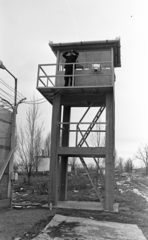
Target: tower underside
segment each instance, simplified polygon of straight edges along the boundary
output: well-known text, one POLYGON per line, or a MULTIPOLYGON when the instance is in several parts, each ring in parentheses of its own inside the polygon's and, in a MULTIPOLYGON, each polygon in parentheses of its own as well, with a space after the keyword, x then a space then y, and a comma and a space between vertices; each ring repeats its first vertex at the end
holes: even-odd
POLYGON ((38 88, 38 90, 52 105, 53 103, 54 97, 58 95, 61 95, 61 105, 65 106, 78 107, 88 107, 91 103, 93 106, 94 107, 98 107, 102 105, 105 102, 107 93, 113 93, 113 87, 107 86, 98 87, 96 86, 87 87, 82 86, 82 87, 57 87, 51 88, 45 87, 47 88, 43 87, 38 88))
MULTIPOLYGON (((105 158, 105 210, 113 210, 114 196, 114 156, 115 148, 114 139, 115 135, 114 130, 114 117, 115 113, 114 108, 114 91, 113 87, 76 87, 60 88, 38 88, 41 94, 53 105, 52 120, 51 142, 50 177, 49 202, 54 205, 58 205, 58 200, 62 201, 66 201, 67 197, 67 179, 68 157, 78 157, 82 163, 84 168, 88 171, 87 165, 84 160, 84 158, 105 158), (79 133, 80 139, 77 139, 75 146, 70 146, 69 140, 70 132, 70 127, 72 123, 70 119, 71 113, 71 109, 74 107, 83 107, 88 108, 95 107, 98 113, 89 124, 86 130, 82 131, 77 127, 81 124, 81 120, 77 122, 76 133, 76 139, 79 133), (105 137, 105 142, 104 146, 100 147, 99 146, 95 147, 89 146, 87 140, 89 136, 93 130, 95 125, 100 119, 101 115, 104 110, 105 112, 105 131, 104 129, 105 137), (59 168, 59 161, 61 159, 60 189, 60 192, 58 196, 59 168), (60 117, 63 116, 63 119, 60 117)), ((101 197, 95 189, 97 196, 98 194, 99 201, 101 201, 101 197)), ((89 177, 91 182, 91 177, 87 171, 89 177)))

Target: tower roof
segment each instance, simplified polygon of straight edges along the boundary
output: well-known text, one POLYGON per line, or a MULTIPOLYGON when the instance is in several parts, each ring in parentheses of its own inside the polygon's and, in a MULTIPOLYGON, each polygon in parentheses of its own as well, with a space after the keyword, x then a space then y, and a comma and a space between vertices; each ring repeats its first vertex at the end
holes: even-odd
POLYGON ((57 57, 57 53, 60 49, 60 51, 66 51, 70 49, 77 50, 77 51, 90 50, 108 49, 113 48, 114 54, 114 67, 121 67, 121 60, 120 43, 120 38, 116 38, 115 40, 111 40, 95 41, 91 41, 77 42, 61 43, 57 43, 49 42, 49 45, 52 50, 57 57))

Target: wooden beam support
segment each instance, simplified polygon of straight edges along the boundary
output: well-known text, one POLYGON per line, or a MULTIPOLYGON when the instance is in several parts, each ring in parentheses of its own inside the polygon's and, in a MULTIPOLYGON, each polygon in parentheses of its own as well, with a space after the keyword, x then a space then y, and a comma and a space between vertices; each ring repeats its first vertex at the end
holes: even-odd
POLYGON ((49 193, 49 200, 48 198, 49 204, 52 203, 53 205, 57 205, 58 197, 58 180, 59 162, 59 158, 57 152, 57 147, 59 147, 60 143, 60 128, 59 123, 61 120, 61 98, 60 94, 59 94, 55 96, 53 100, 52 121, 52 125, 51 138, 52 139, 51 144, 51 151, 50 166, 49 193))
POLYGON ((90 157, 94 156, 96 157, 100 157, 104 158, 105 156, 106 151, 104 147, 94 147, 96 148, 91 147, 87 148, 87 147, 59 147, 57 150, 58 155, 62 156, 77 157, 81 156, 86 157, 90 157))
MULTIPOLYGON (((62 156, 61 159, 61 168, 60 185, 60 189, 59 200, 62 201, 66 201, 67 197, 67 177, 68 161, 68 156, 62 156)), ((66 124, 63 126, 62 139, 62 146, 65 147, 65 146, 68 147, 69 145, 69 134, 70 124, 66 124)), ((64 107, 63 114, 63 122, 70 122, 71 107, 64 107)))
POLYGON ((106 96, 106 150, 105 169, 105 209, 109 211, 112 211, 113 209, 114 197, 114 159, 115 141, 115 111, 114 100, 114 96, 112 93, 108 93, 106 96))

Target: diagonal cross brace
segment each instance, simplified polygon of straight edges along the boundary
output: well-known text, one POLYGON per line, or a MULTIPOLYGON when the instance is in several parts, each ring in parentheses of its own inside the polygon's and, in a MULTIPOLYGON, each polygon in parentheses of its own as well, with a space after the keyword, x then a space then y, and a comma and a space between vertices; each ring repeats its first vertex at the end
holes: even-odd
POLYGON ((94 118, 92 122, 89 126, 85 133, 80 141, 77 145, 77 147, 81 147, 85 141, 89 134, 93 128, 95 124, 101 115, 105 108, 105 107, 106 106, 102 105, 94 118))
MULTIPOLYGON (((97 166, 100 171, 100 173, 104 181, 104 178, 102 170, 99 165, 95 157, 93 155, 92 157, 94 160, 97 166)), ((82 133, 80 128, 78 126, 78 130, 79 130, 82 137, 82 139, 84 135, 82 133)), ((89 147, 88 143, 87 142, 85 138, 84 141, 87 147, 89 147)))
POLYGON ((79 156, 79 157, 84 168, 85 169, 91 183, 95 191, 97 197, 100 201, 100 202, 102 205, 103 207, 102 201, 103 203, 103 200, 101 194, 100 192, 99 194, 99 192, 95 186, 95 185, 92 179, 87 166, 82 156, 79 156))

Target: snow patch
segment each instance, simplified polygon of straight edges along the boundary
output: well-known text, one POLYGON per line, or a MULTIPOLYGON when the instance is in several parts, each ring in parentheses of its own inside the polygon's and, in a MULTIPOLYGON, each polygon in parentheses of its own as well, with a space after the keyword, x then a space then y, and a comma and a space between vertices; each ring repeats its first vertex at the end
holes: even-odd
POLYGON ((141 192, 137 189, 133 189, 132 191, 138 195, 140 195, 142 197, 148 202, 148 196, 147 196, 141 192))

